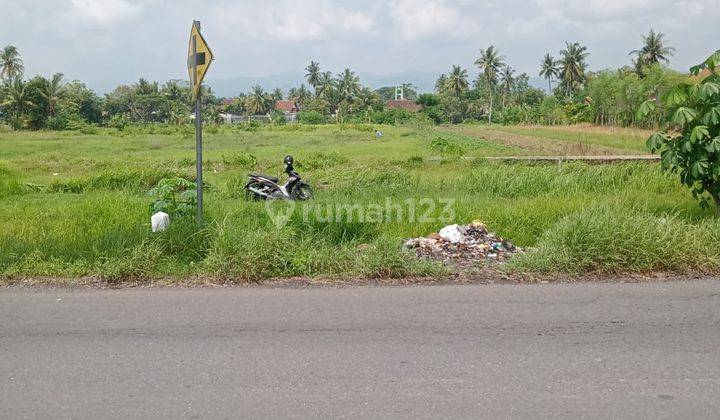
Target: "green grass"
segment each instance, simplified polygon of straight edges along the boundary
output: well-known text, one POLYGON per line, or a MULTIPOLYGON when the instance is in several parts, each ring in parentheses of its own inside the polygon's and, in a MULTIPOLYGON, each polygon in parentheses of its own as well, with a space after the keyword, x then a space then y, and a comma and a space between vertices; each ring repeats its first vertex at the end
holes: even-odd
MULTIPOLYGON (((484 161, 482 156, 514 154, 514 148, 426 128, 382 127, 385 136, 377 141, 368 126, 287 126, 248 131, 214 127, 205 134, 206 196, 206 225, 198 228, 192 220, 175 220, 167 233, 150 233, 147 191, 164 176, 194 176, 194 139, 183 134, 122 134, 107 129, 92 135, 48 132, 0 134, 0 276, 95 276, 108 281, 199 276, 235 281, 294 276, 327 277, 397 277, 447 274, 445 267, 412 258, 400 247, 405 238, 429 234, 450 222, 465 223, 478 218, 499 234, 533 251, 512 261, 508 269, 516 272, 581 274, 591 272, 614 273, 697 270, 718 273, 720 226, 710 211, 702 211, 684 188, 673 178, 660 172, 656 165, 643 163, 602 166, 566 163, 560 172, 556 165, 503 164, 484 161), (316 188, 315 210, 305 215, 298 206, 284 227, 278 230, 261 202, 247 202, 241 198, 246 172, 258 171, 281 175, 283 155, 294 154, 299 172, 316 188), (372 223, 354 221, 328 222, 321 210, 335 204, 383 205, 389 197, 394 203, 427 198, 455 199, 453 218, 445 222, 396 220, 372 223)), ((438 218, 444 209, 438 205, 428 215, 438 218)))

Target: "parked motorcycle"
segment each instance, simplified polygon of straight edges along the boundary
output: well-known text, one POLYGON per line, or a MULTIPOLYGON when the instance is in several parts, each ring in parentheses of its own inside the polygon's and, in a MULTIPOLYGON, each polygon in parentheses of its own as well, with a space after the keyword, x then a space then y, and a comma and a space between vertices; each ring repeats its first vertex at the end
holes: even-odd
POLYGON ((294 158, 289 155, 284 158, 285 168, 285 172, 288 176, 288 179, 284 185, 279 184, 279 178, 261 174, 248 173, 249 181, 245 186, 246 196, 251 200, 273 199, 307 200, 313 198, 313 190, 309 185, 301 181, 300 175, 293 169, 294 158))

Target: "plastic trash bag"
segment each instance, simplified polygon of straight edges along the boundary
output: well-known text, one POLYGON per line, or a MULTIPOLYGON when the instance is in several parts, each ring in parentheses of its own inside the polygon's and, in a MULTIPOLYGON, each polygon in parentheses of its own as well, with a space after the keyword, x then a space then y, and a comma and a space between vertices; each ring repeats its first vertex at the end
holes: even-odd
POLYGON ((467 240, 460 229, 459 225, 453 224, 454 225, 449 225, 442 228, 439 232, 440 237, 444 240, 453 243, 463 243, 467 240))
POLYGON ((164 231, 168 228, 170 223, 170 219, 168 214, 163 212, 158 212, 152 215, 151 220, 152 232, 159 232, 164 231))

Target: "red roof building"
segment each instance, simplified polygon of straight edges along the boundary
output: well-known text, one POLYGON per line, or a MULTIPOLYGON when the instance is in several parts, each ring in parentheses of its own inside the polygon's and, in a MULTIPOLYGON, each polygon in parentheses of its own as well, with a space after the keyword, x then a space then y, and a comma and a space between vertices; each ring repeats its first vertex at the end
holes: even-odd
POLYGON ((411 100, 388 100, 386 104, 386 108, 391 109, 404 109, 411 112, 417 112, 421 110, 422 106, 417 104, 411 100))
POLYGON ((287 113, 295 113, 299 112, 299 108, 298 107, 293 101, 287 100, 280 100, 275 102, 275 109, 287 113))

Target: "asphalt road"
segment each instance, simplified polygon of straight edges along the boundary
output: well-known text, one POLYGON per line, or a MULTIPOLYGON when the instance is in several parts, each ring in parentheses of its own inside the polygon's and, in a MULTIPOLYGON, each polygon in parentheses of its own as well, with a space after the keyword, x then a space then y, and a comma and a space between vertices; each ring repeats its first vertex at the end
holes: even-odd
POLYGON ((641 284, 577 284, 289 289, 247 288, 92 290, 0 290, 0 417, 5 418, 437 418, 611 418, 720 418, 720 280, 641 284))

